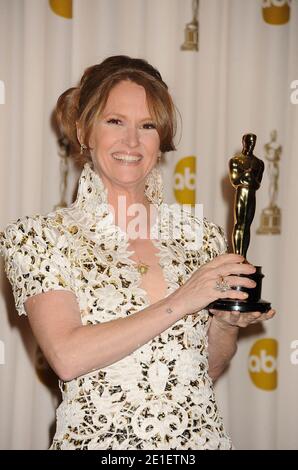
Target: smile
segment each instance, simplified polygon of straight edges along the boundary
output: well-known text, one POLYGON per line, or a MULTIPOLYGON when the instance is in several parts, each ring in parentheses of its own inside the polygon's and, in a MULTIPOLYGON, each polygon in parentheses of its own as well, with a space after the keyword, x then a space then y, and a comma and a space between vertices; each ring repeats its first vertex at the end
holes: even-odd
POLYGON ((114 159, 120 162, 127 163, 132 164, 130 163, 135 163, 139 162, 142 158, 142 156, 138 155, 132 155, 117 153, 113 153, 115 154, 112 154, 113 159, 114 159))

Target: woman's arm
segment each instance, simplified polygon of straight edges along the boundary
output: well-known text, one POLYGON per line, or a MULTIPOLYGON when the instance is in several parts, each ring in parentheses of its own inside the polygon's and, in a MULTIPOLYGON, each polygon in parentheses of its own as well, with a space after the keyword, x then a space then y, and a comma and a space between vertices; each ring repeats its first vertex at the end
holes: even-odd
MULTIPOLYGON (((54 290, 38 294, 31 297, 25 302, 25 307, 34 334, 49 363, 61 379, 67 381, 96 369, 103 368, 125 357, 170 327, 186 315, 198 312, 219 298, 243 299, 246 294, 236 290, 221 292, 214 288, 219 274, 225 275, 234 274, 248 274, 254 272, 254 267, 240 262, 244 259, 237 255, 229 254, 219 256, 194 272, 184 285, 180 287, 165 299, 129 316, 96 325, 82 325, 79 306, 75 296, 72 292, 54 290)), ((236 282, 246 286, 251 282, 248 278, 231 276, 231 283, 236 282)))
POLYGON ((49 363, 53 369, 62 380, 67 381, 96 369, 103 368, 125 357, 171 326, 183 316, 177 311, 170 296, 130 316, 94 325, 82 325, 79 307, 75 295, 67 291, 52 291, 36 295, 28 299, 25 303, 25 308, 34 334, 49 363))
POLYGON ((224 323, 217 319, 213 316, 210 320, 210 323, 208 331, 208 353, 209 371, 209 375, 214 382, 223 372, 236 352, 239 327, 224 323))

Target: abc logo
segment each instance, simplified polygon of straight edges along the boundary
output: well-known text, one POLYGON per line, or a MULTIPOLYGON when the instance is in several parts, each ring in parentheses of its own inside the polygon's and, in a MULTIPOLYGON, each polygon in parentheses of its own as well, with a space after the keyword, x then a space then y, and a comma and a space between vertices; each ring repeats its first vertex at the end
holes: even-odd
POLYGON ((263 18, 266 23, 273 25, 279 25, 284 24, 288 22, 290 18, 290 6, 291 0, 263 0, 263 18))
POLYGON ((270 391, 277 388, 277 361, 278 345, 276 340, 271 338, 264 338, 266 339, 261 339, 255 342, 252 347, 249 356, 248 367, 250 376, 253 383, 260 389, 270 391))
POLYGON ((176 165, 175 170, 175 174, 174 191, 175 197, 178 203, 183 204, 190 204, 194 205, 196 200, 196 183, 195 179, 196 171, 196 156, 188 156, 180 159, 176 165))
POLYGON ((49 0, 50 6, 53 11, 53 12, 62 17, 68 18, 72 18, 72 0, 49 0))

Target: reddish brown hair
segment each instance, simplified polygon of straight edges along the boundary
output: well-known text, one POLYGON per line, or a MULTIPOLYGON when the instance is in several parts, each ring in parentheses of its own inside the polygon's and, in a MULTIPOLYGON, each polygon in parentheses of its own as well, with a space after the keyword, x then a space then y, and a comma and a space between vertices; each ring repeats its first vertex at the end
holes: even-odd
MULTIPOLYGON (((160 151, 165 152, 175 150, 175 146, 173 141, 176 130, 176 118, 175 107, 167 87, 158 70, 143 59, 120 55, 109 57, 99 64, 86 69, 78 87, 68 89, 58 99, 56 110, 57 121, 62 135, 68 139, 71 156, 77 156, 80 152, 80 143, 78 142, 76 124, 77 123, 81 133, 81 142, 88 147, 90 136, 95 122, 103 111, 110 92, 115 85, 124 80, 130 80, 144 87, 150 113, 156 124, 160 140, 160 151)), ((90 154, 87 149, 82 159, 86 161, 90 159, 90 154)))

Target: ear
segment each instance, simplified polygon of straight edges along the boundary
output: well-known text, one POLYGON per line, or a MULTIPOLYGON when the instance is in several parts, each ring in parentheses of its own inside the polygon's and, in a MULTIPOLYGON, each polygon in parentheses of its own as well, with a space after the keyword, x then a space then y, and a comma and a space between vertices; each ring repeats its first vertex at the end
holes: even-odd
POLYGON ((83 139, 81 130, 77 121, 76 122, 76 129, 77 137, 79 144, 83 144, 83 139))

